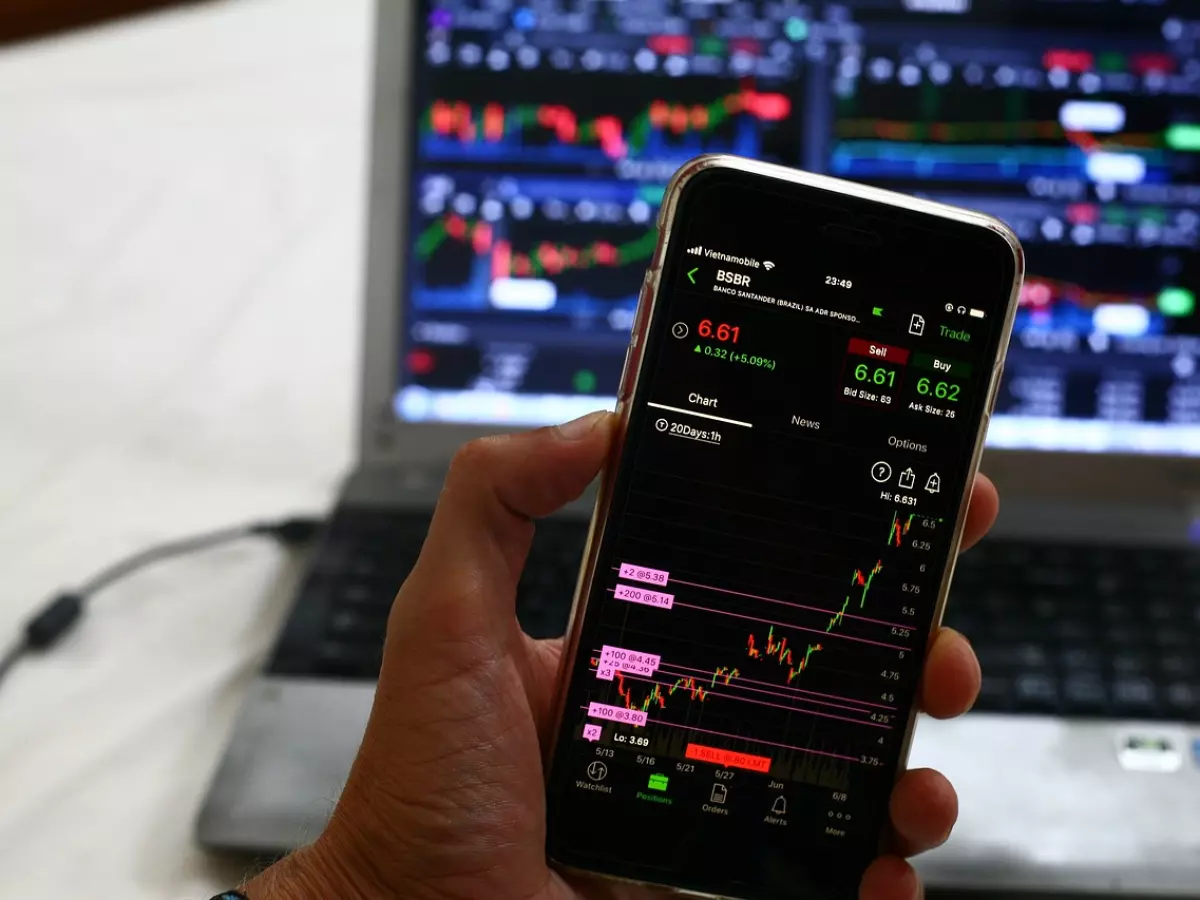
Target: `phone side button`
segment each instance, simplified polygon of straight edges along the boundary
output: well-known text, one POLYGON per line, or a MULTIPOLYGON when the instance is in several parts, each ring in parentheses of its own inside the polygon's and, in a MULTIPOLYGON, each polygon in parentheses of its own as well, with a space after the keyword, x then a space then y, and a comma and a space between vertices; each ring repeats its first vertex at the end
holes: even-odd
POLYGON ((653 269, 647 269, 640 289, 632 332, 634 343, 641 337, 645 329, 657 287, 658 273, 653 269))
POLYGON ((617 400, 626 400, 632 392, 635 379, 635 375, 641 356, 640 348, 641 344, 641 336, 635 331, 625 354, 617 396, 617 400))
POLYGON ((986 415, 990 418, 994 411, 1000 390, 1000 379, 998 374, 992 385, 986 411, 986 415))
POLYGON ((648 276, 652 273, 661 271, 662 266, 665 253, 665 244, 662 238, 660 229, 658 241, 651 257, 647 272, 648 276))
POLYGON ((623 404, 628 395, 630 372, 630 362, 633 350, 632 342, 627 348, 622 367, 621 374, 617 396, 618 405, 623 404))
POLYGON ((987 411, 989 418, 993 413, 1000 391, 1003 378, 1004 368, 1004 364, 1002 361, 996 368, 993 376, 990 394, 987 407, 987 411))

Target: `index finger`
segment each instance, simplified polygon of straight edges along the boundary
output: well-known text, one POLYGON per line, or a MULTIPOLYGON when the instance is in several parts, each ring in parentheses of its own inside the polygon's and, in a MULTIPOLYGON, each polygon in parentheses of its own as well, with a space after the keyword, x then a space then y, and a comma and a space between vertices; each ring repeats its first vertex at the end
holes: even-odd
POLYGON ((981 686, 981 672, 979 663, 971 646, 963 635, 951 628, 941 627, 931 642, 925 664, 921 687, 921 708, 930 715, 938 719, 954 718, 968 711, 975 702, 981 686))
POLYGON ((995 486, 987 476, 981 473, 976 478, 973 488, 964 529, 961 549, 965 550, 978 543, 994 524, 999 510, 999 497, 995 486))

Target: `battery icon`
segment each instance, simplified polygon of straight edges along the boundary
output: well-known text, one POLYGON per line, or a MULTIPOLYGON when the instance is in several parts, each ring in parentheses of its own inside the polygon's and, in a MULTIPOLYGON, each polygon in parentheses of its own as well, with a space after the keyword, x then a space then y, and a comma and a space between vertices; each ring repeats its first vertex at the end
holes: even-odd
POLYGON ((972 317, 981 319, 985 318, 985 311, 978 309, 970 309, 968 314, 972 317))

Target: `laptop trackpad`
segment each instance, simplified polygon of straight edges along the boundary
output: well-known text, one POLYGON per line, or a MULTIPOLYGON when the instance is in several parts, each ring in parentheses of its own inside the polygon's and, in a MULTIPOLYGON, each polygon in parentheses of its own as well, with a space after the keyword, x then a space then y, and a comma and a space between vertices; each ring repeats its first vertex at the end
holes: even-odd
POLYGON ((1200 762, 1193 758, 1192 743, 1200 738, 1200 729, 1177 724, 1139 725, 1127 722, 974 713, 947 723, 922 717, 916 731, 910 766, 940 768, 956 786, 960 802, 960 819, 948 844, 917 861, 930 884, 941 887, 1041 890, 1061 889, 1144 893, 1169 892, 1192 896, 1200 879, 1200 762))
POLYGON ((323 828, 340 793, 364 733, 374 694, 375 683, 330 682, 295 678, 262 677, 253 683, 226 753, 200 815, 197 830, 200 842, 209 847, 259 851, 281 851, 313 840, 323 828))

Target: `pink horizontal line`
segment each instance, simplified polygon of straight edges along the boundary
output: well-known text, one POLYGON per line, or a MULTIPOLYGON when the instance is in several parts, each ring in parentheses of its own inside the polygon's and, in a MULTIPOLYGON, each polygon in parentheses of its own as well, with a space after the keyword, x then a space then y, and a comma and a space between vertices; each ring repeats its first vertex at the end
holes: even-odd
MULTIPOLYGON (((874 707, 896 711, 898 707, 886 704, 868 701, 863 701, 848 697, 787 686, 783 686, 738 675, 738 681, 753 684, 758 684, 778 690, 784 690, 852 703, 870 707, 874 707)), ((680 665, 680 664, 660 662, 660 668, 671 668, 700 673, 711 677, 713 668, 705 669, 680 665)), ((592 655, 597 657, 601 651, 593 650, 592 655)))
MULTIPOLYGON (((836 715, 816 710, 808 709, 728 694, 704 687, 705 694, 709 696, 721 697, 754 704, 772 707, 798 713, 807 714, 851 723, 865 725, 890 730, 890 726, 868 721, 836 715)), ((627 679, 670 687, 674 685, 674 681, 661 681, 656 679, 639 677, 626 674, 627 679)), ((867 713, 866 709, 859 712, 867 713)))
MULTIPOLYGON (((784 690, 805 693, 869 707, 875 706, 895 711, 895 707, 861 701, 852 698, 801 690, 787 686, 776 685, 771 683, 748 678, 739 675, 723 686, 730 687, 736 687, 740 686, 745 690, 757 690, 756 688, 746 687, 747 684, 761 685, 772 690, 764 693, 777 693, 784 690)), ((713 669, 707 670, 667 663, 660 663, 659 670, 672 669, 681 670, 685 672, 700 672, 711 678, 713 669)), ((797 697, 806 702, 819 703, 857 712, 865 713, 871 711, 853 706, 845 706, 824 701, 797 697)), ((724 676, 720 675, 718 681, 723 680, 724 676)))
POLYGON ((835 632, 827 632, 786 623, 690 604, 682 603, 677 600, 675 606, 719 614, 781 627, 796 631, 801 631, 813 633, 827 637, 832 637, 900 651, 906 651, 912 649, 902 645, 897 645, 856 637, 835 632))
POLYGON ((675 578, 672 583, 691 586, 706 590, 754 599, 784 606, 818 612, 835 617, 839 616, 880 625, 911 630, 912 626, 864 616, 842 613, 838 610, 833 610, 786 601, 750 593, 711 586, 675 578))
MULTIPOLYGON (((722 685, 724 687, 733 688, 760 693, 768 694, 779 699, 794 699, 801 702, 833 707, 862 714, 871 714, 871 710, 797 696, 793 697, 781 693, 779 686, 742 678, 738 676, 736 680, 722 685), (748 682, 765 685, 775 690, 766 690, 747 686, 736 682, 748 682)), ((660 670, 673 669, 680 670, 684 673, 691 671, 704 672, 704 677, 701 681, 709 681, 711 677, 711 670, 700 670, 682 666, 674 666, 662 664, 660 670)), ((727 696, 732 699, 748 699, 731 694, 727 695, 721 694, 710 688, 704 687, 705 693, 720 696, 727 696)), ((649 676, 639 676, 626 672, 621 672, 626 678, 653 681, 649 676)), ((810 710, 788 706, 787 709, 796 709, 806 713, 810 710)), ((654 683, 669 685, 674 683, 669 681, 661 682, 654 683)), ((674 673, 665 673, 672 677, 677 677, 674 673)), ((589 671, 596 672, 597 668, 590 668, 589 671)), ((679 677, 693 677, 685 674, 679 677)), ((719 680, 724 676, 718 676, 719 680)))

